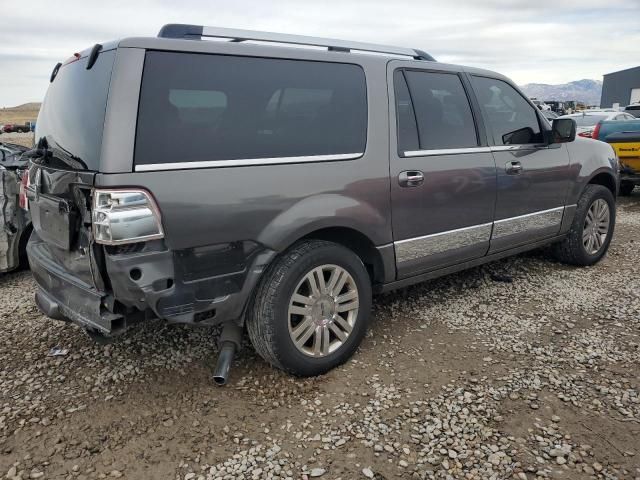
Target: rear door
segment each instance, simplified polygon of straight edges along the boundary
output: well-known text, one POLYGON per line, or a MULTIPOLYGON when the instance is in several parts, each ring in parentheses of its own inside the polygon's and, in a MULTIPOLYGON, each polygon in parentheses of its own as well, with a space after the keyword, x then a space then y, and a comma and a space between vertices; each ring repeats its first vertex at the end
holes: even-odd
POLYGON ((488 251, 494 212, 496 179, 495 163, 487 144, 479 119, 472 108, 464 76, 452 68, 444 66, 437 70, 425 69, 425 62, 391 62, 389 69, 391 108, 391 148, 390 159, 392 218, 398 277, 402 278, 480 257, 488 251))
POLYGON ((569 183, 569 157, 565 144, 547 145, 544 141, 543 126, 537 109, 515 88, 504 80, 473 75, 471 81, 486 124, 497 169, 497 192, 495 212, 495 223, 492 235, 490 253, 496 252, 553 236, 559 232, 565 207, 565 200, 569 183))

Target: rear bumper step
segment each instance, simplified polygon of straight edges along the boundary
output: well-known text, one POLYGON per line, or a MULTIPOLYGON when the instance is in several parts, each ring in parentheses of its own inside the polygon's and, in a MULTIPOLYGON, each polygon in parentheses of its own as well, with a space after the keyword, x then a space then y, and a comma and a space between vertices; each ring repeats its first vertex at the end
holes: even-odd
POLYGON ((70 321, 84 328, 108 335, 117 334, 124 326, 124 320, 122 316, 113 313, 103 308, 104 294, 78 283, 73 277, 61 270, 43 252, 40 242, 29 242, 27 249, 32 273, 39 288, 35 296, 36 303, 41 312, 53 319, 70 321))
POLYGON ((61 320, 68 321, 61 313, 59 304, 40 289, 39 288, 35 295, 35 301, 38 308, 41 312, 50 318, 57 320, 61 320))

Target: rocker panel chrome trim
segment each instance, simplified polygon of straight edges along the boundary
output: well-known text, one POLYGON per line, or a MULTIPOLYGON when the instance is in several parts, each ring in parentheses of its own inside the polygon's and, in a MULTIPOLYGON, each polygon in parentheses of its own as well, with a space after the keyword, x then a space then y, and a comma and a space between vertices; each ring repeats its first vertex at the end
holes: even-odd
POLYGON ((396 254, 397 263, 409 261, 459 248, 471 246, 482 242, 486 242, 490 240, 493 223, 486 223, 463 228, 394 242, 396 254))
POLYGON ((524 215, 495 221, 493 230, 492 239, 500 238, 529 231, 550 228, 555 226, 560 227, 565 207, 559 207, 555 208, 531 213, 524 215))

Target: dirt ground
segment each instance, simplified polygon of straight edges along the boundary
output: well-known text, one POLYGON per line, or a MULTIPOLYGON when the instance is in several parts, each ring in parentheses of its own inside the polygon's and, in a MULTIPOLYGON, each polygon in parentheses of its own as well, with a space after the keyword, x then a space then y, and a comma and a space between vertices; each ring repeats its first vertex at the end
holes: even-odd
POLYGON ((62 479, 124 478, 133 479, 291 478, 354 479, 432 478, 521 479, 640 478, 640 243, 640 192, 619 202, 617 230, 608 256, 596 266, 579 270, 550 261, 547 251, 536 251, 376 298, 370 332, 352 361, 324 376, 312 379, 295 379, 271 368, 247 345, 235 360, 227 387, 215 387, 211 380, 217 331, 167 326, 157 321, 145 324, 110 346, 95 345, 79 328, 43 317, 33 304, 34 283, 26 271, 0 277, 0 413, 0 477, 62 479), (69 352, 53 358, 46 355, 56 346, 69 352))

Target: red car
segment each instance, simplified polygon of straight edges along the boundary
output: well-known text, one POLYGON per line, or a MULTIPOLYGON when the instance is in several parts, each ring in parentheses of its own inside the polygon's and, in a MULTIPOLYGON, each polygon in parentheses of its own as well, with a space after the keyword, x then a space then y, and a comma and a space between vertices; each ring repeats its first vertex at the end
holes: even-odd
POLYGON ((27 123, 21 125, 11 124, 5 124, 2 128, 2 132, 5 133, 25 133, 31 131, 31 124, 34 122, 25 122, 27 123))

